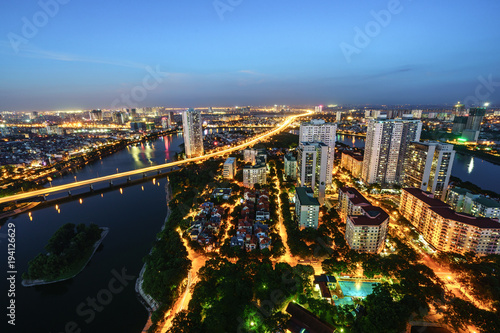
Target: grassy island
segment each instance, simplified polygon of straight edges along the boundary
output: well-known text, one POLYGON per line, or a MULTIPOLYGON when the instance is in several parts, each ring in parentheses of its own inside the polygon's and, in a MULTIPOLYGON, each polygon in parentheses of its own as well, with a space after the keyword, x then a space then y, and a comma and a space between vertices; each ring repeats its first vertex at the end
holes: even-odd
POLYGON ((108 232, 109 228, 101 228, 94 224, 87 226, 83 224, 75 225, 71 223, 67 223, 59 228, 49 240, 45 247, 46 253, 40 253, 32 260, 29 263, 28 271, 23 274, 23 286, 32 286, 53 283, 69 279, 75 276, 83 270, 108 232))

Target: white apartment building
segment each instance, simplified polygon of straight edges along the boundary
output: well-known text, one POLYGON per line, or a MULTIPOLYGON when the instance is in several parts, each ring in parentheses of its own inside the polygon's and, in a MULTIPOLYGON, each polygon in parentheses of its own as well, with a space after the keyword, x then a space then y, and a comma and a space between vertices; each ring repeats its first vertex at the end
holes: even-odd
POLYGON ((190 108, 182 113, 183 128, 184 140, 185 152, 187 157, 189 158, 202 156, 204 154, 202 126, 201 111, 190 108))
POLYGON ((260 163, 258 162, 267 163, 267 154, 265 150, 266 149, 259 149, 249 148, 243 150, 243 155, 245 164, 246 163, 250 163, 253 165, 260 163))
POLYGON ((298 184, 302 187, 311 187, 321 204, 323 204, 325 193, 328 168, 329 148, 328 146, 321 142, 300 142, 298 149, 298 161, 299 175, 298 184))
POLYGON ((476 217, 468 214, 455 212, 446 204, 440 200, 434 198, 432 194, 416 188, 404 188, 402 191, 400 209, 401 214, 411 222, 418 230, 426 241, 438 251, 449 252, 455 252, 463 254, 467 252, 472 252, 483 255, 494 254, 500 254, 500 223, 493 219, 481 217, 476 217))
POLYGON ((223 177, 226 179, 234 179, 234 178, 236 174, 236 158, 234 157, 229 157, 225 162, 223 166, 223 177))
POLYGON ((326 174, 326 185, 332 185, 332 177, 334 162, 334 156, 336 139, 336 135, 337 125, 332 123, 326 123, 324 120, 314 119, 307 123, 301 123, 299 135, 299 142, 323 142, 328 148, 328 158, 326 174))
POLYGON ((389 215, 383 209, 371 205, 371 203, 354 188, 350 187, 342 187, 339 191, 339 205, 338 210, 342 220, 346 222, 346 227, 345 238, 351 249, 363 252, 374 253, 379 253, 384 247, 385 241, 387 234, 389 222, 389 215))
POLYGON ((295 214, 298 224, 300 228, 304 228, 309 227, 317 229, 318 228, 319 212, 320 204, 318 200, 313 197, 313 190, 309 187, 296 187, 295 202, 295 214))
POLYGON ((265 185, 267 181, 266 169, 267 169, 265 164, 260 163, 255 165, 249 166, 243 166, 243 182, 245 187, 254 187, 256 184, 265 185))
POLYGON ((451 174, 455 153, 453 149, 453 145, 436 142, 427 142, 423 143, 417 142, 411 142, 408 148, 408 154, 404 164, 403 185, 406 187, 415 187, 425 191, 431 192, 434 196, 444 200, 446 196, 446 192, 451 174))
POLYGON ((422 122, 418 120, 414 120, 406 116, 404 119, 373 119, 368 122, 367 133, 363 163, 362 176, 363 181, 369 184, 376 183, 400 184, 402 180, 404 162, 407 152, 407 148, 410 142, 419 140, 422 128, 422 122))
POLYGON ((286 154, 284 157, 284 173, 285 177, 290 178, 294 180, 297 179, 297 173, 298 163, 296 158, 291 154, 286 154))

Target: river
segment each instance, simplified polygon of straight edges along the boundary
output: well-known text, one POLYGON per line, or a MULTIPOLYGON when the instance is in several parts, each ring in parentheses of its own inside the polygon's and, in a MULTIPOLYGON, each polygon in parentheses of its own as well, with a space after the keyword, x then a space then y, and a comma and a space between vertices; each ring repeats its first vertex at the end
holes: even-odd
MULTIPOLYGON (((9 219, 0 229, 0 252, 7 254, 7 230, 9 222, 15 223, 16 239, 15 263, 17 272, 15 297, 16 303, 16 327, 9 326, 3 311, 0 332, 49 332, 56 333, 63 332, 100 333, 118 332, 123 333, 136 333, 141 331, 147 320, 148 314, 135 293, 135 280, 143 265, 142 258, 149 253, 156 235, 162 227, 166 213, 164 178, 154 181, 128 187, 83 199, 82 203, 76 201, 58 204, 59 211, 54 207, 31 211, 31 220, 28 212, 9 219), (110 228, 109 233, 85 269, 72 279, 59 283, 28 288, 21 286, 21 274, 27 270, 28 262, 41 252, 54 232, 65 223, 92 223, 110 228), (122 276, 124 272, 126 278, 123 284, 116 282, 116 275, 122 276), (98 302, 93 310, 90 305, 95 298, 98 302)), ((136 144, 88 165, 67 175, 53 180, 48 186, 53 186, 165 163, 172 160, 176 154, 182 150, 179 146, 184 142, 182 133, 161 137, 155 141, 136 144)), ((7 255, 2 255, 3 276, 0 284, 2 292, 7 293, 6 273, 7 255)), ((238 130, 242 128, 216 128, 204 130, 204 134, 238 130)), ((4 295, 1 307, 6 310, 8 299, 4 295)), ((95 185, 96 189, 110 186, 106 183, 95 185)), ((89 189, 72 190, 75 195, 89 189)), ((67 194, 50 195, 49 199, 67 194)))
MULTIPOLYGON (((459 178, 464 181, 469 181, 484 189, 500 193, 500 172, 500 166, 476 157, 460 154, 457 153, 454 162, 452 170, 452 175, 459 178)), ((361 137, 357 137, 344 135, 337 135, 337 141, 353 147, 364 148, 365 144, 365 139, 361 137)))
MULTIPOLYGON (((16 267, 17 271, 16 290, 16 327, 5 326, 7 317, 3 315, 0 332, 74 332, 66 327, 75 325, 83 332, 125 332, 136 333, 141 331, 148 317, 147 311, 139 301, 134 290, 135 280, 143 265, 142 259, 150 250, 156 234, 160 231, 166 214, 164 178, 155 183, 149 182, 125 188, 122 194, 118 190, 84 199, 81 204, 77 201, 59 204, 60 213, 53 207, 31 211, 32 222, 27 212, 9 220, 0 228, 0 252, 7 254, 7 241, 5 237, 9 222, 15 223, 16 237, 16 267), (27 270, 28 262, 42 251, 48 240, 61 225, 69 222, 76 224, 83 223, 109 227, 110 231, 97 252, 85 269, 79 275, 65 282, 42 286, 26 288, 21 286, 21 274, 27 270), (124 268, 126 278, 122 284, 116 282, 110 285, 116 275, 122 275, 124 268), (88 305, 94 298, 100 301, 95 309, 88 305)), ((120 172, 162 163, 171 160, 183 142, 182 134, 173 134, 149 143, 145 143, 125 149, 52 182, 53 186, 74 181, 75 176, 80 180, 115 173, 117 167, 120 172)), ((5 268, 3 269, 2 290, 6 293, 7 289, 5 268)), ((6 309, 8 300, 4 295, 1 308, 6 309)), ((0 267, 6 267, 7 256, 2 254, 1 259, 6 263, 0 267)))
MULTIPOLYGON (((137 333, 143 328, 148 316, 147 312, 139 301, 134 289, 135 279, 141 270, 143 257, 148 254, 155 238, 163 223, 166 212, 164 180, 157 180, 155 185, 151 182, 124 188, 122 193, 118 190, 84 199, 81 204, 77 201, 59 204, 59 211, 52 207, 31 211, 31 218, 27 212, 10 219, 0 228, 0 252, 7 254, 7 228, 9 223, 15 223, 16 245, 15 262, 17 273, 15 296, 16 304, 16 327, 7 326, 7 318, 4 314, 0 326, 0 332, 68 332, 95 333, 106 332, 137 333), (74 278, 64 282, 49 285, 26 288, 21 286, 21 274, 28 268, 28 262, 42 251, 48 240, 59 227, 66 223, 92 223, 110 228, 110 232, 86 268, 74 278), (122 284, 115 282, 116 274, 126 276, 122 284), (94 309, 88 304, 98 301, 94 309)), ((132 146, 65 176, 52 181, 53 186, 79 180, 121 172, 170 161, 180 149, 179 145, 183 143, 182 134, 173 134, 148 143, 132 146)), ((459 156, 455 162, 453 174, 477 184, 482 187, 498 191, 500 179, 490 176, 498 173, 498 166, 474 158, 474 165, 470 165, 471 157, 459 156)), ((360 147, 364 146, 364 139, 338 136, 338 141, 360 147)), ((8 290, 6 269, 3 269, 3 276, 0 286, 5 294, 8 290)), ((2 308, 6 310, 8 298, 3 296, 2 308)), ((7 255, 2 255, 2 267, 6 267, 7 255)), ((226 129, 212 129, 208 132, 221 131, 226 129)))

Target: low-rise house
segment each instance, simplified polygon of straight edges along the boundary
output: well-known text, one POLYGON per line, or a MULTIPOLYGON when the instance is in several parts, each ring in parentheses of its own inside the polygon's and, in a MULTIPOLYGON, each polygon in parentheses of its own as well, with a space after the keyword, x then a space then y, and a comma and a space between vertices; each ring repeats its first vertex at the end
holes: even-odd
POLYGON ((314 283, 316 288, 319 292, 321 297, 326 300, 330 302, 332 301, 332 295, 330 289, 336 289, 337 282, 335 277, 323 274, 324 275, 315 275, 314 278, 314 283))
POLYGON ((259 245, 261 250, 265 249, 269 249, 271 244, 271 240, 267 237, 261 237, 263 238, 259 238, 259 245))
POLYGON ((255 202, 256 200, 256 195, 254 191, 245 191, 244 196, 245 201, 250 201, 255 202))
POLYGON ((270 219, 270 213, 267 211, 257 211, 256 214, 255 220, 258 221, 265 221, 270 219))
POLYGON ((195 230, 192 230, 190 234, 191 240, 196 241, 197 241, 200 233, 201 232, 197 229, 193 229, 195 230))
POLYGON ((243 238, 248 234, 248 230, 244 228, 238 228, 237 233, 236 231, 236 236, 240 237, 244 237, 243 238))
POLYGON ((257 249, 258 243, 258 238, 254 235, 247 235, 246 237, 245 246, 247 251, 252 251, 256 249, 257 249))
POLYGON ((230 188, 217 188, 212 192, 212 196, 215 198, 218 197, 222 197, 223 200, 228 200, 231 195, 232 191, 230 188))
POLYGON ((243 248, 244 244, 244 239, 240 237, 234 236, 230 238, 230 246, 233 247, 238 247, 243 248))

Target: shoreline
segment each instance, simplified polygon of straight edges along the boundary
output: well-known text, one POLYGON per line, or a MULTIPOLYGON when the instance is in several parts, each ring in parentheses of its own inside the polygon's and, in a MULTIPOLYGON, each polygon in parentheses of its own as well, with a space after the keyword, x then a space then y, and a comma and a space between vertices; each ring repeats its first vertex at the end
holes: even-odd
POLYGON ((82 272, 93 257, 96 251, 102 242, 109 232, 109 228, 105 227, 101 227, 102 231, 101 233, 101 237, 94 245, 94 249, 92 253, 88 259, 82 267, 77 273, 70 277, 65 278, 52 281, 38 280, 23 280, 21 284, 25 287, 30 287, 34 286, 45 285, 60 282, 74 278, 76 276, 82 272))
MULTIPOLYGON (((157 301, 149 295, 145 293, 142 287, 144 281, 143 276, 146 269, 146 263, 144 263, 136 282, 135 286, 135 290, 139 297, 139 300, 148 312, 148 318, 146 322, 144 327, 141 332, 147 332, 151 324, 151 314, 160 307, 157 301)), ((167 209, 167 213, 160 231, 161 233, 165 228, 167 223, 170 216, 171 211, 169 207, 169 203, 172 198, 171 189, 169 179, 165 185, 166 193, 167 209)), ((153 251, 153 247, 151 247, 149 254, 153 251)))
POLYGON ((483 160, 498 166, 500 166, 500 162, 496 160, 494 156, 490 157, 492 158, 485 156, 480 156, 471 151, 469 151, 455 150, 457 154, 463 155, 465 156, 469 156, 483 160))
MULTIPOLYGON (((53 172, 49 175, 44 175, 31 181, 40 186, 34 189, 42 189, 49 183, 48 177, 53 178, 61 178, 77 170, 82 169, 85 165, 94 163, 101 159, 112 155, 126 148, 127 146, 143 142, 155 140, 161 136, 173 134, 177 132, 177 130, 165 130, 167 131, 154 132, 137 139, 130 141, 122 140, 116 143, 116 145, 112 147, 99 148, 92 152, 90 157, 87 153, 87 155, 80 155, 72 158, 81 160, 77 161, 68 161, 70 160, 56 162, 51 167, 56 169, 60 165, 60 169, 53 172)), ((15 209, 4 212, 7 214, 15 210, 15 209)), ((22 193, 19 191, 12 194, 11 195, 22 193)))
MULTIPOLYGON (((6 219, 11 217, 16 216, 30 210, 34 208, 40 204, 40 202, 31 202, 26 205, 6 212, 1 214, 0 215, 0 222, 2 219, 6 219)), ((0 224, 1 226, 1 222, 0 224)))

